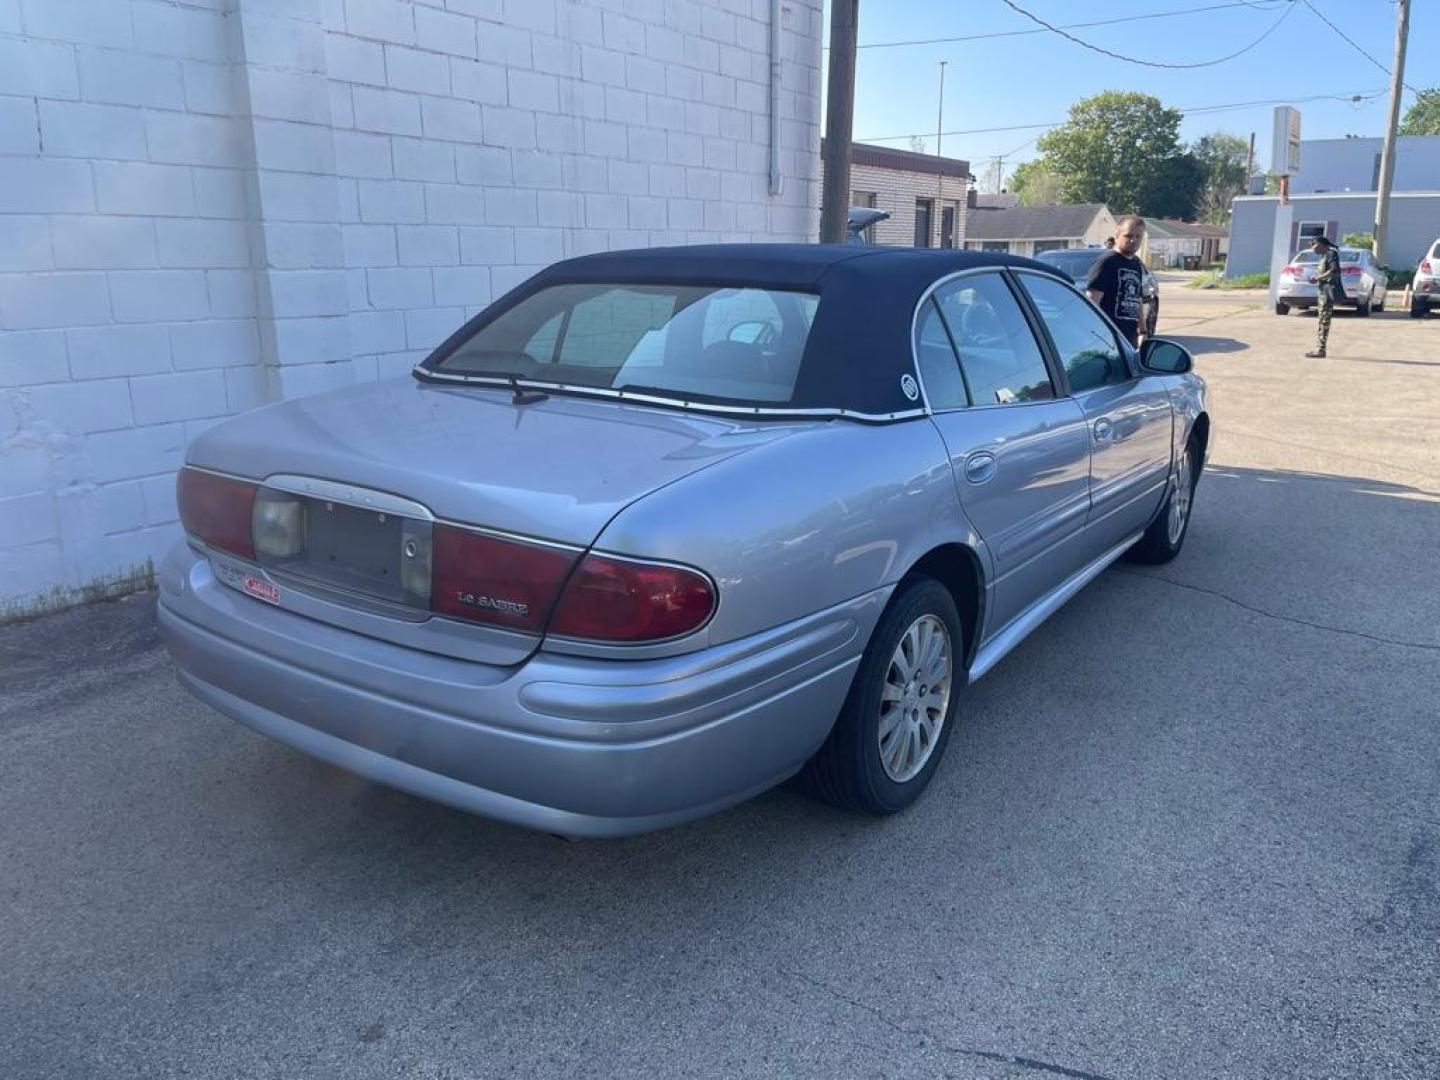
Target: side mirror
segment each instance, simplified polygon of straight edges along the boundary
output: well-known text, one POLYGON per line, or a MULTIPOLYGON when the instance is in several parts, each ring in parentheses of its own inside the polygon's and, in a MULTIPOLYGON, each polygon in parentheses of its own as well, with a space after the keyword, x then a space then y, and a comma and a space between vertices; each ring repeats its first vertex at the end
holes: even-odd
POLYGON ((1189 373, 1193 367, 1193 358, 1189 351, 1178 343, 1160 338, 1149 338, 1140 350, 1139 361, 1142 368, 1150 373, 1170 375, 1189 373))

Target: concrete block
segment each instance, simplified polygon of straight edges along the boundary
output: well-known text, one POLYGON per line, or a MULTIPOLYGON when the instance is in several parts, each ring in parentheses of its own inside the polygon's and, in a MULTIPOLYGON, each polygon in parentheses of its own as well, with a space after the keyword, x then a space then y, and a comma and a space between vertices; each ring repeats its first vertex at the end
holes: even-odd
POLYGON ((426 207, 425 186, 418 183, 391 181, 359 181, 360 219, 366 223, 421 224, 426 222, 426 207))
POLYGON ((386 136, 362 132, 334 131, 333 136, 335 166, 339 176, 369 179, 390 179, 393 175, 390 138, 386 136))
POLYGON ((469 309, 486 305, 491 301, 490 269, 484 266, 438 268, 433 271, 434 300, 438 306, 459 309, 469 309))
POLYGON ((688 36, 685 40, 685 66, 707 73, 719 73, 719 45, 715 41, 696 36, 688 36))
POLYGON ((344 273, 339 270, 307 270, 285 271, 270 270, 269 275, 273 310, 276 318, 294 318, 319 317, 345 314, 349 309, 344 273))
POLYGON ((518 188, 487 188, 484 193, 485 213, 485 225, 533 226, 538 224, 537 204, 535 192, 518 188))
MULTIPOLYGON (((558 37, 536 34, 532 36, 532 62, 535 70, 542 73, 564 77, 568 79, 579 78, 581 69, 581 45, 573 36, 558 37)), ((568 111, 562 99, 562 111, 568 111)))
POLYGON ((205 275, 211 315, 217 318, 241 318, 256 316, 257 310, 255 274, 249 270, 209 270, 205 275))
POLYGON ((415 94, 357 86, 352 89, 356 127, 362 130, 416 136, 422 134, 420 100, 415 94))
POLYGON ((331 79, 380 87, 387 85, 383 44, 340 33, 327 33, 324 37, 326 71, 331 79))
POLYGON ((507 89, 506 70, 502 65, 452 57, 449 61, 452 93, 456 97, 484 104, 503 105, 507 103, 507 89))
POLYGON ((460 146, 455 148, 457 178, 462 184, 503 186, 512 183, 511 151, 500 147, 482 146, 460 146))
POLYGON ((88 495, 87 501, 94 516, 93 520, 102 535, 123 533, 142 528, 146 525, 142 484, 137 480, 127 480, 100 486, 88 495))
POLYGON ((145 123, 150 160, 159 163, 237 167, 244 166, 246 159, 244 132, 239 121, 226 117, 158 112, 146 112, 145 123))
POLYGON ((0 185, 0 213, 85 213, 95 210, 95 198, 90 166, 87 162, 16 158, 4 162, 4 183, 0 185))
POLYGON ((198 62, 187 62, 182 65, 185 105, 192 114, 234 115, 238 111, 234 83, 235 73, 229 65, 198 62))
POLYGON ((556 153, 580 153, 583 148, 583 123, 576 117, 541 114, 536 117, 536 136, 537 146, 540 150, 556 153))
POLYGON ((503 226, 487 227, 464 227, 459 230, 461 246, 461 262, 465 264, 487 266, 515 263, 514 229, 503 226))
POLYGON ((691 199, 708 200, 718 200, 720 196, 720 182, 718 174, 706 168, 686 168, 686 182, 687 194, 691 199))
POLYGON ((19 272, 54 269, 55 265, 52 250, 48 218, 41 216, 7 216, 0 216, 0 272, 19 272))
POLYGON ((555 76, 521 69, 512 69, 507 72, 509 100, 509 107, 540 112, 554 113, 559 111, 559 81, 555 76))
POLYGON ((527 264, 546 265, 559 261, 564 258, 564 234, 562 229, 556 228, 539 227, 535 228, 518 228, 514 230, 515 236, 516 262, 527 264))
POLYGON ((210 320, 172 325, 169 329, 173 360, 174 370, 196 370, 257 364, 260 358, 260 347, 255 319, 235 319, 231 320, 210 320))
POLYGON ((333 222, 338 197, 335 177, 265 171, 258 176, 261 205, 265 221, 333 222))
POLYGON ((153 224, 159 245, 159 261, 163 267, 210 269, 243 268, 251 265, 248 227, 244 222, 195 219, 163 219, 153 224))
POLYGON ((638 163, 658 164, 666 162, 668 153, 668 143, 667 132, 658 128, 638 127, 630 127, 627 140, 631 160, 638 163))
POLYGON ((315 74, 326 73, 325 35, 320 27, 301 22, 288 15, 276 18, 250 12, 244 16, 243 29, 245 58, 248 65, 315 74))
MULTIPOLYGON (((57 329, 53 330, 22 332, 8 331, 0 334, 0 387, 16 387, 66 381, 69 377, 65 331, 57 329)), ((0 475, 7 471, 0 468, 0 475)))
POLYGON ((135 322, 176 321, 207 318, 210 314, 206 278, 201 271, 162 270, 158 271, 117 271, 109 274, 110 288, 116 322, 135 322))
POLYGON ((39 386, 28 391, 32 413, 40 423, 54 431, 74 435, 116 430, 134 426, 135 422, 127 380, 117 378, 39 386))
POLYGON ((501 20, 503 9, 503 0, 444 0, 444 7, 448 10, 478 17, 497 22, 501 20))
POLYGON ((432 280, 429 269, 400 268, 396 269, 371 269, 366 271, 370 306, 377 310, 401 310, 431 306, 433 302, 432 280))
MULTIPOLYGON (((196 60, 222 62, 227 59, 226 28, 224 15, 218 11, 197 10, 154 3, 135 3, 132 9, 135 47, 138 52, 196 60)), ((113 39, 97 43, 114 45, 113 39)), ((269 62, 252 58, 252 62, 269 62)), ((247 18, 247 38, 250 31, 247 18)))
POLYGON ((388 85, 393 89, 436 95, 448 95, 450 91, 450 70, 448 58, 437 53, 387 44, 384 48, 387 80, 388 85))
POLYGON ((562 167, 562 159, 560 155, 536 151, 516 150, 512 153, 514 182, 516 186, 533 189, 555 189, 563 186, 562 167))
POLYGON ((493 268, 491 274, 493 288, 498 299, 507 293, 526 282, 544 267, 520 265, 497 267, 493 268))
POLYGON ((426 138, 470 143, 481 141, 481 107, 473 102, 446 98, 426 97, 421 99, 423 133, 426 138))
POLYGON ((56 268, 62 270, 87 270, 152 268, 157 265, 155 221, 143 218, 115 218, 87 215, 83 216, 56 216, 51 223, 51 239, 56 268))
POLYGON ((645 124, 647 115, 645 95, 629 90, 608 86, 605 90, 605 118, 613 122, 628 124, 645 124))
POLYGON ((116 49, 129 49, 134 42, 129 5, 110 3, 96 3, 91 0, 21 0, 25 31, 29 37, 78 44, 109 46, 116 49))
POLYGON ((191 171, 195 195, 196 215, 207 218, 243 219, 249 216, 249 205, 244 172, 238 169, 224 169, 197 167, 191 171))
POLYGON ((587 120, 583 122, 584 153, 593 156, 622 159, 627 156, 626 125, 600 120, 587 120))
POLYGON ((159 424, 87 435, 83 442, 81 471, 85 480, 93 482, 105 482, 159 474, 172 474, 182 465, 186 441, 184 426, 176 421, 159 424))
POLYGON ((87 101, 144 106, 161 109, 184 109, 183 81, 179 62, 138 53, 82 48, 78 50, 81 94, 87 101))
POLYGON ((46 156, 98 159, 145 160, 148 156, 142 111, 133 108, 55 101, 39 101, 39 124, 46 156))
POLYGON ((66 332, 70 374, 77 380, 121 377, 168 372, 172 366, 170 333, 168 326, 151 324, 130 326, 113 325, 71 329, 66 332))
POLYGON ((345 266, 342 226, 331 223, 271 223, 265 227, 265 251, 269 266, 280 270, 338 268, 345 266))
POLYGON ((616 12, 606 11, 603 16, 603 37, 606 48, 629 54, 643 55, 645 48, 645 23, 616 12))
POLYGON ((61 99, 74 99, 79 97, 79 80, 75 51, 72 46, 52 44, 16 37, 0 39, 0 94, 61 99))
POLYGON ((684 130, 688 126, 690 110, 696 108, 708 109, 710 106, 698 105, 665 96, 649 95, 646 102, 646 124, 650 127, 668 131, 684 130))
POLYGON ((195 193, 190 169, 180 166, 139 163, 95 162, 94 167, 94 186, 99 210, 104 213, 155 216, 192 216, 195 212, 195 193))
POLYGON ((391 144, 396 179, 445 183, 453 183, 456 179, 456 147, 451 144, 429 140, 397 137, 392 137, 391 144))
POLYGON ((674 99, 685 101, 700 101, 703 94, 703 73, 697 70, 676 65, 666 67, 666 95, 674 99))
POLYGON ((330 81, 327 86, 332 129, 350 129, 355 127, 352 86, 344 82, 330 81))
POLYGON ((557 25, 557 0, 503 0, 503 9, 502 20, 508 25, 518 26, 541 33, 555 34, 557 25))
POLYGON ((685 173, 683 165, 650 165, 648 172, 649 190, 652 195, 669 198, 685 198, 685 173))
POLYGON ((419 47, 448 55, 473 58, 477 55, 477 32, 474 18, 463 14, 416 7, 415 12, 416 41, 419 47))
POLYGON ((632 196, 627 198, 627 217, 629 228, 643 230, 655 230, 667 228, 667 204, 665 199, 653 197, 632 196))
POLYGON ((335 136, 339 133, 327 128, 284 121, 259 119, 252 122, 256 161, 259 168, 308 173, 327 174, 336 170, 335 136))
POLYGON ((584 193, 568 190, 558 191, 540 191, 536 193, 538 222, 544 227, 577 228, 584 225, 584 193))
POLYGON ((338 213, 338 218, 341 223, 356 223, 360 222, 359 185, 362 181, 354 179, 342 179, 337 182, 337 191, 339 208, 338 213))
POLYGON ((100 273, 31 273, 0 275, 0 330, 40 329, 101 324, 111 322, 110 295, 105 275, 100 273))
POLYGON ((178 509, 176 503, 176 490, 175 477, 168 475, 161 475, 138 480, 143 500, 146 525, 155 526, 178 521, 178 509))
POLYGON ((347 315, 333 317, 277 319, 274 324, 276 359, 279 364, 285 366, 295 365, 308 366, 341 364, 349 359, 351 352, 347 315))
POLYGON ((440 344, 465 322, 464 308, 437 308, 433 309, 409 310, 404 313, 408 349, 429 350, 440 344))
POLYGON ((13 155, 30 155, 40 153, 40 131, 35 101, 27 98, 0 97, 0 154, 13 155))
POLYGON ((648 170, 646 164, 610 159, 607 168, 607 190, 613 194, 636 195, 648 195, 648 170))
POLYGON ((451 226, 428 225, 424 226, 401 226, 397 228, 399 263, 403 266, 453 266, 459 264, 459 244, 457 228, 451 226))
POLYGON ((30 446, 11 446, 6 449, 4 469, 0 469, 0 499, 20 495, 46 492, 52 489, 53 485, 48 447, 30 446))
POLYGON ((183 372, 132 378, 130 382, 137 424, 153 424, 225 415, 229 412, 226 396, 224 372, 216 370, 183 372))
POLYGON ((626 228, 628 221, 628 210, 625 196, 606 194, 587 194, 585 200, 585 223, 588 228, 597 229, 626 228))
POLYGON ((341 226, 344 248, 345 266, 352 268, 395 266, 398 262, 397 244, 394 225, 366 225, 360 224, 341 226))
POLYGON ((719 134, 719 109, 713 105, 701 103, 685 103, 683 129, 693 134, 704 136, 715 136, 719 134))
POLYGON ((0 498, 0 550, 20 548, 59 538, 59 527, 54 510, 54 497, 47 491, 24 495, 0 498))
POLYGON ((595 86, 606 85, 621 87, 626 86, 626 53, 595 46, 583 46, 581 50, 581 75, 584 82, 595 86))
POLYGON ((246 73, 249 85, 252 113, 255 117, 288 120, 325 126, 331 123, 327 78, 320 75, 279 71, 251 67, 246 73))
POLYGON ((352 35, 400 44, 414 45, 415 41, 413 6, 400 0, 345 0, 344 8, 347 29, 352 35))
POLYGON ((477 28, 477 54, 480 60, 510 68, 532 68, 531 36, 529 31, 521 28, 481 21, 477 28))
POLYGON ((406 332, 403 312, 397 310, 352 312, 349 317, 349 334, 353 349, 359 354, 374 354, 406 350, 406 332))
MULTIPOLYGON (((243 413, 268 403, 268 378, 264 369, 254 366, 228 368, 224 371, 227 411, 232 415, 243 413)), ((147 513, 149 503, 147 499, 147 513)))
POLYGON ((646 93, 665 94, 667 90, 666 65, 660 61, 640 56, 627 56, 626 61, 626 86, 630 89, 646 93))
POLYGON ((686 198, 667 198, 667 223, 669 229, 688 232, 702 230, 704 226, 704 202, 686 198))
POLYGON ((462 225, 488 224, 482 188, 462 185, 427 184, 425 188, 426 221, 435 224, 462 225))

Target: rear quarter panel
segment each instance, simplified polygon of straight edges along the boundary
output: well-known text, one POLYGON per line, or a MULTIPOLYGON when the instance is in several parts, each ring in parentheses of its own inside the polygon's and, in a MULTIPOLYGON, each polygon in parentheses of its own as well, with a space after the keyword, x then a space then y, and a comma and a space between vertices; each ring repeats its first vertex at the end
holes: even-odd
POLYGON ((978 537, 961 512, 943 441, 929 418, 884 425, 869 425, 837 420, 709 467, 647 496, 622 511, 602 533, 595 546, 607 551, 680 562, 706 570, 717 583, 720 599, 716 615, 695 645, 716 644, 747 636, 895 584, 918 559, 939 544, 958 542, 982 551, 978 537))

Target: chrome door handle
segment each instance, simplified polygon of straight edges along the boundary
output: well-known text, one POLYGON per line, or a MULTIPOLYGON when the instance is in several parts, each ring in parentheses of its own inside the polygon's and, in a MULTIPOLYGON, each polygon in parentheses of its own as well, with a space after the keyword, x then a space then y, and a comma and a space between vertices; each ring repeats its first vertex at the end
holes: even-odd
POLYGON ((991 451, 976 451, 967 456, 964 462, 963 470, 966 480, 973 484, 979 484, 988 481, 995 475, 997 468, 996 456, 991 451))
POLYGON ((1111 421, 1107 418, 1101 418, 1094 423, 1094 434, 1097 442, 1104 442, 1109 441, 1113 433, 1113 426, 1111 421))

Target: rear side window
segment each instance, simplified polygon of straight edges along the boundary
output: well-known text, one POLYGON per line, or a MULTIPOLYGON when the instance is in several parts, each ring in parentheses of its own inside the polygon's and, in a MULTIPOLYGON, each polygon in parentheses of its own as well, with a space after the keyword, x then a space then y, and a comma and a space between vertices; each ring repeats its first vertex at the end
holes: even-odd
POLYGON ((550 286, 528 297, 473 333, 436 364, 437 371, 524 379, 530 381, 760 404, 790 401, 819 299, 814 295, 782 290, 665 284, 584 283, 550 286))
POLYGON ((933 296, 957 349, 961 366, 973 405, 1015 404, 1053 398, 1055 393, 1041 351, 1018 302, 1003 279, 995 273, 966 276, 941 287, 933 296))
POLYGON ((1117 343, 1116 335, 1101 315, 1075 290, 1037 274, 1024 274, 1022 279, 1053 341, 1073 393, 1079 393, 1106 385, 1121 384, 1131 378, 1128 365, 1117 343))
POLYGON ((966 407, 970 403, 950 338, 933 299, 926 302, 921 309, 916 330, 916 356, 928 403, 933 410, 949 410, 966 407))

